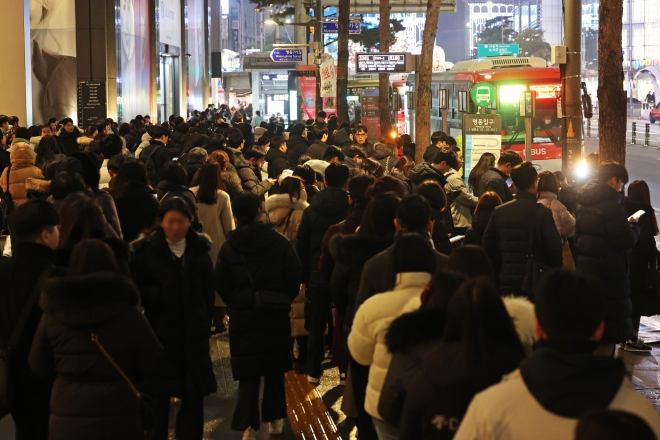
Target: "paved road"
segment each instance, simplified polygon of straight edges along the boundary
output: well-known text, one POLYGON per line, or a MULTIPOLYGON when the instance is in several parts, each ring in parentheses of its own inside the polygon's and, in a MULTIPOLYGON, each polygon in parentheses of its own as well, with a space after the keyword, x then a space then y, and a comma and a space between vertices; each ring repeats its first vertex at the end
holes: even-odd
MULTIPOLYGON (((660 121, 654 124, 650 124, 650 147, 644 147, 644 131, 647 120, 628 119, 627 136, 627 143, 626 166, 629 172, 631 180, 645 180, 649 185, 651 193, 651 200, 657 214, 660 214, 660 121), (637 122, 637 144, 631 145, 632 129, 632 122, 637 122)), ((598 151, 598 130, 597 115, 592 120, 592 127, 591 138, 585 138, 585 149, 586 154, 598 151)), ((585 123, 585 137, 587 133, 585 123)))

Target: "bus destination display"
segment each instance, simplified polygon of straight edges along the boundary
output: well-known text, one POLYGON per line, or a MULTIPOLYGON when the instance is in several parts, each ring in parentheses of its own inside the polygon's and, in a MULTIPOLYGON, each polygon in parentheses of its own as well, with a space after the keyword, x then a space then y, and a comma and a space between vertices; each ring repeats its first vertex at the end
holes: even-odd
POLYGON ((391 72, 406 72, 406 53, 357 53, 356 70, 358 73, 391 72))

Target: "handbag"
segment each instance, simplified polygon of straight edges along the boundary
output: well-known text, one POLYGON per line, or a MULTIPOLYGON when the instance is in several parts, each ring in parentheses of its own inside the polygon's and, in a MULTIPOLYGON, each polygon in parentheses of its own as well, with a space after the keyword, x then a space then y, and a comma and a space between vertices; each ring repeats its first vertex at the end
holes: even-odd
POLYGON ((246 270, 254 298, 254 305, 256 309, 271 309, 289 311, 292 303, 290 296, 285 293, 267 290, 257 290, 245 259, 243 255, 239 254, 246 270))
POLYGON ((99 348, 103 354, 128 385, 136 396, 140 403, 141 416, 146 438, 151 438, 156 425, 156 418, 153 401, 150 397, 140 392, 135 386, 130 379, 119 366, 105 349, 99 340, 98 336, 90 330, 91 339, 99 348))
POLYGON ((13 197, 10 191, 10 176, 11 166, 7 166, 7 190, 3 195, 0 201, 0 227, 4 233, 9 233, 9 215, 13 212, 14 206, 13 197))
POLYGON ((13 393, 12 384, 14 379, 11 377, 12 351, 18 343, 23 333, 25 326, 41 292, 44 283, 51 271, 52 266, 44 271, 35 284, 19 316, 15 326, 10 335, 7 343, 0 343, 0 419, 10 412, 13 398, 12 391, 13 393))

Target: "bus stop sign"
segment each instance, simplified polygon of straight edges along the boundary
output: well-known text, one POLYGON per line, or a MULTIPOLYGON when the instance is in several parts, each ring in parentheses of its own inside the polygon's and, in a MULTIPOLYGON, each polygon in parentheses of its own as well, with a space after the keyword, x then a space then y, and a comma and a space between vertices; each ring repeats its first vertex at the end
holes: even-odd
POLYGON ((485 82, 481 82, 474 85, 471 92, 471 96, 474 103, 478 106, 484 107, 490 105, 494 101, 495 97, 495 88, 489 83, 485 82))

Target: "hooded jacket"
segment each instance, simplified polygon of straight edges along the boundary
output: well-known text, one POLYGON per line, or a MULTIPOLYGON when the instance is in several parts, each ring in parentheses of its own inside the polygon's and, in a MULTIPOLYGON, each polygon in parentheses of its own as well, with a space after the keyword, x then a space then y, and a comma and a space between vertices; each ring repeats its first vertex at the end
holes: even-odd
POLYGON ((225 192, 229 195, 231 200, 236 195, 242 192, 243 190, 241 185, 241 181, 236 171, 231 171, 228 169, 222 172, 221 178, 225 187, 225 192))
POLYGON ((496 168, 492 168, 482 176, 477 186, 474 190, 474 195, 479 198, 484 192, 491 191, 496 192, 502 201, 502 203, 506 203, 514 199, 511 190, 507 184, 508 176, 496 168))
POLYGON ((241 181, 242 187, 244 191, 248 191, 263 197, 265 193, 271 189, 272 185, 270 181, 262 181, 260 172, 257 174, 253 168, 243 155, 236 155, 235 160, 235 165, 237 173, 241 181))
POLYGON ((300 225, 298 230, 296 247, 297 253, 303 265, 303 283, 315 286, 327 287, 329 283, 322 277, 318 268, 321 255, 322 241, 329 227, 342 221, 348 216, 349 204, 347 192, 340 188, 329 187, 317 194, 312 201, 309 207, 304 210, 300 225))
POLYGON ((325 142, 323 142, 318 138, 307 150, 307 154, 313 159, 318 160, 322 160, 329 145, 325 142))
POLYGON ((446 186, 447 181, 444 175, 430 164, 425 162, 424 162, 412 168, 409 178, 412 185, 413 193, 416 195, 419 185, 428 180, 433 180, 439 183, 442 188, 446 186))
POLYGON ((60 129, 57 133, 57 141, 63 148, 64 153, 68 156, 76 152, 80 151, 80 147, 76 140, 82 135, 78 127, 74 126, 73 131, 70 133, 63 129, 60 129))
POLYGON ((231 233, 220 252, 215 270, 216 290, 229 308, 231 323, 229 331, 232 371, 234 380, 256 377, 273 374, 282 374, 291 368, 290 345, 291 329, 288 311, 268 308, 255 308, 254 295, 255 290, 266 290, 286 294, 292 302, 298 293, 302 279, 302 267, 290 242, 270 225, 258 222, 254 224, 242 227, 231 233))
POLYGON ((484 233, 492 215, 492 210, 481 209, 473 215, 472 220, 471 227, 467 230, 465 235, 464 244, 482 246, 482 240, 484 233))
POLYGON ((383 420, 378 411, 378 404, 392 356, 385 344, 385 336, 391 322, 402 313, 418 309, 421 305, 420 295, 433 276, 424 272, 405 272, 396 275, 397 281, 392 291, 382 293, 366 300, 357 310, 351 331, 348 337, 348 347, 352 357, 361 365, 370 366, 368 387, 366 392, 365 409, 370 416, 383 420))
POLYGON ((159 207, 159 203, 144 183, 137 181, 133 181, 129 185, 124 195, 119 198, 114 200, 124 241, 130 243, 137 238, 144 231, 153 227, 155 223, 159 207))
MULTIPOLYGON (((557 350, 552 348, 537 348, 532 356, 523 361, 519 369, 504 377, 501 382, 476 395, 472 401, 454 440, 528 439, 531 432, 537 440, 573 438, 579 417, 591 411, 609 409, 629 412, 642 418, 660 439, 660 416, 649 401, 633 389, 622 360, 592 355, 590 352, 557 350)), ((538 347, 545 347, 541 342, 538 347)))
POLYGON ((186 185, 190 186, 196 173, 206 162, 203 158, 197 157, 192 158, 191 159, 189 155, 189 160, 185 163, 184 168, 186 172, 186 185))
POLYGON ((445 174, 446 182, 444 188, 447 193, 454 191, 458 191, 458 195, 454 199, 450 206, 454 228, 466 228, 470 226, 472 222, 471 210, 477 205, 479 199, 468 191, 464 180, 458 172, 452 169, 445 174))
POLYGON ((163 352, 162 347, 139 308, 140 295, 131 280, 112 272, 98 272, 83 276, 53 279, 46 285, 39 304, 44 312, 30 352, 30 365, 37 375, 47 382, 55 379, 52 392, 49 439, 86 439, 98 437, 100 431, 109 438, 138 439, 144 438, 139 401, 123 378, 90 338, 90 333, 96 334, 99 341, 127 376, 137 387, 148 376, 163 352))
POLYGON ((136 154, 136 158, 145 157, 152 153, 151 158, 158 176, 162 176, 166 164, 172 161, 172 155, 165 145, 161 142, 153 139, 149 141, 149 145, 144 148, 143 149, 140 154, 136 154))
POLYGON ((30 178, 42 178, 44 177, 40 169, 34 166, 36 155, 30 146, 25 143, 12 144, 10 159, 11 161, 11 172, 8 180, 7 174, 10 168, 5 168, 0 176, 0 186, 5 193, 9 189, 13 199, 14 207, 18 206, 27 201, 27 189, 25 185, 26 180, 30 178))
POLYGON ((217 386, 209 350, 209 339, 215 296, 213 266, 208 254, 211 246, 209 237, 189 229, 185 239, 186 245, 183 257, 177 261, 169 247, 162 228, 158 228, 155 232, 132 243, 131 248, 133 256, 130 266, 133 279, 140 291, 144 313, 165 351, 157 369, 150 376, 145 391, 152 395, 162 397, 175 396, 180 397, 182 389, 191 380, 203 396, 217 391, 217 386))
POLYGON ((570 214, 565 206, 558 200, 557 195, 551 192, 540 192, 539 196, 538 203, 549 208, 552 212, 556 227, 557 227, 563 241, 574 234, 575 230, 575 218, 570 214))
POLYGON ((638 240, 639 232, 638 226, 630 224, 624 207, 620 204, 621 195, 605 183, 595 180, 591 180, 578 190, 578 206, 576 212, 576 237, 575 241, 578 254, 578 266, 581 272, 601 279, 603 292, 606 300, 605 321, 605 332, 602 343, 615 343, 624 342, 632 336, 631 306, 629 277, 630 273, 630 251, 638 240))
POLYGON ((344 128, 339 130, 333 135, 332 142, 333 145, 339 147, 344 155, 346 155, 350 146, 354 145, 355 143, 351 138, 351 134, 350 129, 344 128))
MULTIPOLYGON (((311 146, 311 142, 305 138, 301 135, 291 134, 286 142, 287 146, 287 153, 286 153, 289 165, 293 167, 297 166, 299 157, 307 153, 308 148, 311 146)), ((269 152, 274 149, 275 148, 270 148, 269 152)))
POLYGON ((139 158, 141 151, 149 145, 151 140, 151 136, 146 132, 141 135, 141 141, 135 151, 134 156, 139 158))
POLYGON ((533 235, 533 258, 542 269, 562 267, 562 241, 556 227, 550 210, 537 204, 536 196, 526 191, 519 190, 515 200, 495 208, 483 236, 482 245, 484 249, 489 256, 499 283, 500 290, 506 293, 518 293, 522 291, 524 279, 526 275, 529 248, 530 228, 533 235))
POLYGON ((440 149, 437 145, 431 145, 429 146, 428 146, 423 155, 424 161, 430 164, 432 161, 435 155, 440 149))
POLYGON ((640 231, 638 240, 632 250, 630 257, 630 297, 632 305, 633 316, 652 316, 660 313, 660 308, 657 302, 657 293, 648 285, 646 278, 650 268, 655 268, 656 260, 660 255, 657 249, 654 235, 653 224, 654 209, 649 205, 631 201, 627 199, 624 202, 626 213, 629 216, 640 210, 646 211, 639 219, 638 224, 640 231))
POLYGON ((392 145, 378 142, 374 146, 374 151, 373 158, 379 161, 383 169, 385 175, 389 175, 391 171, 394 167, 398 161, 397 154, 398 152, 396 147, 392 145))
POLYGON ((291 199, 289 194, 278 194, 267 199, 265 205, 270 223, 275 227, 276 231, 282 234, 290 241, 295 241, 304 210, 310 205, 307 202, 307 193, 302 190, 300 199, 291 199))
POLYGON ((199 221, 202 224, 203 232, 210 237, 212 243, 209 255, 214 266, 217 260, 217 256, 229 233, 236 228, 229 195, 225 191, 217 190, 217 199, 215 204, 206 204, 199 201, 198 196, 199 186, 190 188, 190 192, 196 196, 196 210, 199 221))
POLYGON ((272 179, 276 179, 281 175, 283 171, 289 168, 289 162, 287 159, 287 153, 283 152, 277 148, 271 147, 266 155, 266 161, 268 164, 268 177, 272 179))

